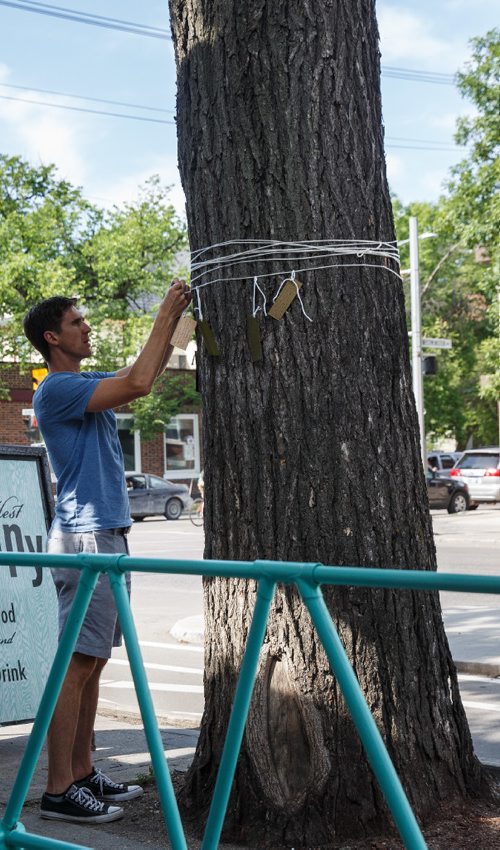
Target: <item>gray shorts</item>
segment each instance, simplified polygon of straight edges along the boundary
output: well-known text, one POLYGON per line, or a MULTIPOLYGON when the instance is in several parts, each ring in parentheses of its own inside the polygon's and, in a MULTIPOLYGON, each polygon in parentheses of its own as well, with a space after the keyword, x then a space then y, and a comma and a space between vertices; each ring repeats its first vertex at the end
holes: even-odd
MULTIPOLYGON (((108 576, 104 573, 100 575, 81 628, 74 651, 100 658, 110 658, 112 647, 120 646, 122 642, 121 630, 117 618, 117 612, 108 576)), ((47 551, 52 554, 76 554, 83 553, 129 554, 127 538, 120 529, 70 533, 57 530, 49 532, 47 551)), ((59 610, 59 640, 68 616, 80 576, 80 570, 65 568, 53 568, 52 573, 57 593, 59 610)), ((126 577, 128 591, 130 595, 130 573, 126 577)))

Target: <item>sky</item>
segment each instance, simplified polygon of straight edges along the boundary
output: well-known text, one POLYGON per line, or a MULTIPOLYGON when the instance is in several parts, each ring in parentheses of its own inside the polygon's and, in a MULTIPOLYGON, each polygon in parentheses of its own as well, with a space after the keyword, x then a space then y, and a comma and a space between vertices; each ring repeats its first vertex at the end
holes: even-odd
MULTIPOLYGON (((184 212, 184 200, 177 169, 175 111, 175 68, 172 42, 23 10, 22 6, 48 10, 48 4, 31 0, 0 0, 0 153, 25 157, 34 165, 55 163, 60 176, 83 188, 84 195, 96 204, 107 207, 135 200, 140 185, 154 173, 172 188, 170 197, 179 213, 184 212), (148 121, 102 115, 78 110, 113 112, 155 120, 148 121), (48 104, 59 104, 72 109, 58 109, 48 104)), ((499 25, 500 0, 420 0, 419 4, 406 0, 381 0, 377 5, 383 69, 382 92, 389 184, 403 202, 437 200, 452 167, 465 153, 454 144, 453 135, 457 116, 474 113, 471 104, 462 98, 453 85, 402 78, 389 69, 405 69, 433 74, 431 78, 447 81, 470 58, 470 40, 499 25)), ((103 16, 168 30, 168 0, 56 0, 49 8, 103 16)))

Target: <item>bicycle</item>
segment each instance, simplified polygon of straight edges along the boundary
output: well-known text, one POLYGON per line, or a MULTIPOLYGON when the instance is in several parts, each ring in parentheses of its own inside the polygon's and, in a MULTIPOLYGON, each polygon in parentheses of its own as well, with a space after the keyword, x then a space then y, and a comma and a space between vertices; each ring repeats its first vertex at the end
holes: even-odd
POLYGON ((189 509, 189 517, 193 525, 200 528, 203 524, 203 519, 204 499, 200 498, 196 498, 192 503, 189 509))

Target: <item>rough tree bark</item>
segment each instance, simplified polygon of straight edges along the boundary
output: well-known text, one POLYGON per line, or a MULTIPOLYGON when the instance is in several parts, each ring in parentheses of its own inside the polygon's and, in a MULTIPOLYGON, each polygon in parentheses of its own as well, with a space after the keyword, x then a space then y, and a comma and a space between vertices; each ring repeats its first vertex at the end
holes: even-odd
MULTIPOLYGON (((270 268, 237 268, 249 281, 219 284, 203 289, 202 306, 218 341, 220 356, 213 359, 199 341, 199 374, 203 398, 206 500, 206 558, 237 559, 261 558, 385 567, 436 569, 412 393, 403 297, 400 282, 381 265, 380 269, 346 268, 301 274, 308 323, 296 300, 281 322, 261 318, 263 361, 252 363, 246 340, 246 321, 251 312, 253 275, 270 268)), ((169 0, 178 72, 178 126, 179 156, 192 250, 234 239, 319 240, 329 238, 388 240, 395 239, 384 162, 377 24, 373 0, 169 0)), ((388 813, 310 620, 293 591, 281 588, 273 611, 227 819, 226 835, 263 847, 328 847, 336 837, 365 835, 388 828, 388 813)), ((417 815, 423 818, 440 800, 479 790, 484 780, 474 753, 443 628, 438 594, 344 589, 324 592, 363 689, 417 815)), ((223 743, 235 683, 254 603, 253 582, 213 580, 205 582, 206 647, 205 712, 196 756, 181 797, 185 810, 198 814, 208 806, 223 743)), ((283 276, 259 281, 271 300, 283 276)))

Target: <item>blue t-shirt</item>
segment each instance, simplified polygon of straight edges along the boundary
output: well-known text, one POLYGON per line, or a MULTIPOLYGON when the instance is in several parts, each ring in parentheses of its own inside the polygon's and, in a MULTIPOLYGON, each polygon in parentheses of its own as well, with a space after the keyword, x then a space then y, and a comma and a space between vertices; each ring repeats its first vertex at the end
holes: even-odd
POLYGON ((59 372, 48 374, 35 393, 33 400, 34 411, 57 478, 57 502, 53 528, 69 532, 81 532, 130 526, 131 522, 128 497, 125 483, 123 455, 117 432, 116 416, 111 409, 95 413, 86 411, 87 404, 100 380, 115 374, 102 372, 59 372))

